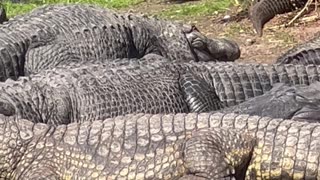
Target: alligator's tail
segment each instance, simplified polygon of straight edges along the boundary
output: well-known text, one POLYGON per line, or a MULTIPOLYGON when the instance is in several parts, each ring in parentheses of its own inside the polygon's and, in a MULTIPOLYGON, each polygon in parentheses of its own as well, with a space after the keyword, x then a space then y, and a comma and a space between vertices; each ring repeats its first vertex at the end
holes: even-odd
POLYGON ((282 55, 277 58, 276 63, 281 64, 297 64, 306 65, 311 64, 320 65, 320 48, 312 48, 308 49, 305 49, 293 51, 289 51, 286 53, 282 55))
POLYGON ((307 0, 260 0, 255 3, 250 9, 250 18, 253 24, 253 26, 259 36, 262 36, 263 32, 263 28, 265 24, 278 14, 281 14, 293 11, 294 10, 302 7, 306 4, 307 0))

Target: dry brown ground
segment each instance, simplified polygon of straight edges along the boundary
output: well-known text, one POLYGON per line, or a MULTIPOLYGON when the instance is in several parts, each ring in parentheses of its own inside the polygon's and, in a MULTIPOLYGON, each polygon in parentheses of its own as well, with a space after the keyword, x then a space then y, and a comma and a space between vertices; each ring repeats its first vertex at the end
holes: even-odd
MULTIPOLYGON (((273 20, 266 24, 263 37, 258 37, 254 32, 250 21, 245 14, 242 19, 238 12, 238 8, 234 7, 224 13, 208 16, 195 17, 187 19, 186 18, 179 20, 188 23, 193 23, 205 34, 210 37, 225 37, 234 39, 239 45, 241 49, 241 57, 239 62, 246 62, 273 63, 277 57, 298 43, 301 43, 313 37, 315 33, 319 31, 318 28, 320 21, 315 21, 307 22, 302 19, 313 16, 317 13, 313 12, 307 15, 306 15, 299 19, 298 23, 291 27, 282 27, 278 26, 285 23, 283 22, 289 22, 294 15, 294 13, 276 16, 273 20), (226 15, 232 16, 229 21, 225 22, 223 20, 226 15)), ((141 12, 147 14, 153 14, 171 6, 170 4, 158 3, 143 3, 131 10, 132 12, 141 12)), ((199 2, 191 2, 195 4, 199 2)))

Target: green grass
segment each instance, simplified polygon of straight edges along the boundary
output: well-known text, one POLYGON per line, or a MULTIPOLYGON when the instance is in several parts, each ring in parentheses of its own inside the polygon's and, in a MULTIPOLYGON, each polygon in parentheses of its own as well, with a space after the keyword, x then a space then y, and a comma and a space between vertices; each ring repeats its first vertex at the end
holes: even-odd
MULTIPOLYGON (((184 18, 206 15, 212 15, 216 13, 225 11, 229 7, 234 4, 235 0, 202 0, 196 3, 186 3, 182 4, 170 5, 169 9, 164 10, 156 14, 161 17, 165 17, 175 19, 183 17, 184 18)), ((103 7, 119 9, 124 8, 138 4, 145 0, 29 0, 30 3, 26 4, 16 4, 5 1, 4 3, 8 17, 11 17, 17 15, 26 13, 37 7, 45 4, 68 3, 84 3, 95 4, 99 5, 103 7)))
POLYGON ((163 11, 159 13, 159 16, 166 17, 173 19, 179 18, 182 17, 188 17, 192 16, 192 17, 196 16, 209 15, 223 11, 224 11, 233 4, 234 1, 230 0, 202 0, 201 2, 197 3, 182 4, 176 5, 172 5, 172 7, 167 10, 163 11))
POLYGON ((144 0, 41 0, 43 1, 37 0, 31 0, 30 3, 26 4, 17 4, 9 2, 6 1, 2 3, 5 7, 6 8, 7 16, 10 17, 17 15, 26 13, 37 7, 45 4, 68 3, 83 3, 94 4, 109 8, 116 8, 114 9, 124 8, 141 3, 144 0))

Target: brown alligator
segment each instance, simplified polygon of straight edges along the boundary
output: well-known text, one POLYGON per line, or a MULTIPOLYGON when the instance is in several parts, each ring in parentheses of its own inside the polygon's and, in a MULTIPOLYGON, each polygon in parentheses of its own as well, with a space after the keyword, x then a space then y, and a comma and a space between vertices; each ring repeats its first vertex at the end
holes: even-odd
POLYGON ((8 117, 0 116, 0 179, 7 179, 315 179, 319 179, 320 143, 320 124, 316 123, 278 119, 273 119, 265 117, 216 113, 188 114, 154 114, 130 114, 113 118, 88 122, 60 125, 56 127, 45 124, 32 122, 14 117, 8 117))

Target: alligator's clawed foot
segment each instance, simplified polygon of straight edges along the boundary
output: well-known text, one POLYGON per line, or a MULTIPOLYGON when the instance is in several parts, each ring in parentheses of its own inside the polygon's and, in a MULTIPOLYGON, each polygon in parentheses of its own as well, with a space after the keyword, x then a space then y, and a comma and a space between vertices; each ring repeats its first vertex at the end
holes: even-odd
POLYGON ((252 137, 245 134, 242 134, 236 131, 223 129, 224 128, 205 128, 195 132, 191 138, 186 142, 185 147, 185 158, 184 156, 185 163, 190 175, 194 175, 196 177, 202 177, 212 179, 234 179, 243 178, 250 159, 255 141, 252 137))

